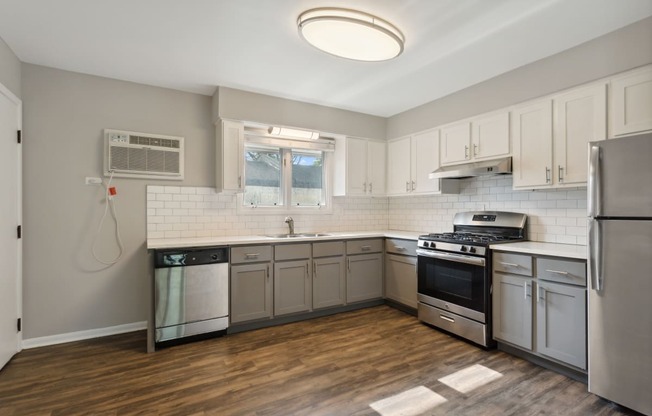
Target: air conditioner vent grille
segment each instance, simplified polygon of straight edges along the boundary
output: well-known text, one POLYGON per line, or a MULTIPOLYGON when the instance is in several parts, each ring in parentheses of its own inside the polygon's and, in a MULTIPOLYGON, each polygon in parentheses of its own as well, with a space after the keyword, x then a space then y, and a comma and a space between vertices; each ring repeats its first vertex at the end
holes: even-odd
POLYGON ((109 175, 111 170, 116 177, 130 177, 172 179, 183 179, 183 166, 184 142, 182 137, 176 137, 138 134, 113 130, 105 130, 106 153, 105 162, 105 175, 109 175))

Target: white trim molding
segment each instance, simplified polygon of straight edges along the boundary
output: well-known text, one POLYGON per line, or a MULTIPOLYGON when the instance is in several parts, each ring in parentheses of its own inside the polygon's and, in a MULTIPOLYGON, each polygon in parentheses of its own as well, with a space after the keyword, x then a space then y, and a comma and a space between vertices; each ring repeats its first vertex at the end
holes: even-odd
MULTIPOLYGON (((28 349, 71 342, 119 334, 143 330, 147 328, 147 322, 144 321, 108 327, 67 333, 41 337, 26 339, 23 340, 22 345, 22 349, 28 349)), ((143 345, 145 346, 145 341, 143 345)))

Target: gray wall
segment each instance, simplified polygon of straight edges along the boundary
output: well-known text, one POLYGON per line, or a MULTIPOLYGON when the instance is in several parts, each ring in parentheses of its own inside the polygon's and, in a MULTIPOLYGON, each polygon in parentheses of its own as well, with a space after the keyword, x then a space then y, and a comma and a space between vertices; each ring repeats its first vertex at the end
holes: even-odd
POLYGON ((228 119, 242 120, 317 130, 323 132, 343 134, 359 137, 385 139, 386 123, 385 118, 303 102, 291 100, 224 87, 219 87, 216 93, 218 102, 213 104, 213 112, 218 112, 220 117, 228 119))
POLYGON ((509 72, 437 100, 428 103, 389 118, 387 124, 387 139, 395 138, 493 110, 502 108, 640 66, 652 63, 652 16, 628 26, 568 50, 509 72))
MULTIPOLYGON (((74 73, 24 63, 22 67, 24 114, 24 339, 146 321, 148 294, 146 249, 146 188, 147 184, 214 186, 214 128, 211 122, 211 97, 74 73), (102 130, 109 128, 182 136, 186 138, 186 177, 184 181, 155 181, 135 179, 114 179, 118 194, 116 204, 125 250, 123 260, 107 269, 93 259, 90 247, 104 207, 102 187, 84 185, 84 176, 102 176, 102 130)), ((99 248, 101 257, 109 258, 116 253, 112 232, 113 223, 108 217, 99 248)))
POLYGON ((4 41, 0 37, 0 82, 13 93, 20 98, 22 97, 21 92, 21 64, 18 58, 4 41))

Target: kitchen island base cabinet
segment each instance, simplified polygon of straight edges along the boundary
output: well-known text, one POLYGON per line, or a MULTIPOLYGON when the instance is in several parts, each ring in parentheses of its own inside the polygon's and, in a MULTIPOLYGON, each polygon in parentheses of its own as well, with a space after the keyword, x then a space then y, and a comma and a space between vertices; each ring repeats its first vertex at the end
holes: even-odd
POLYGON ((235 323, 267 318, 271 318, 272 314, 272 272, 270 263, 264 263, 260 264, 253 264, 235 265, 231 266, 231 286, 230 290, 231 296, 231 323, 235 323))
POLYGON ((293 313, 310 311, 312 308, 312 287, 311 272, 308 260, 275 263, 274 268, 274 312, 275 316, 293 313))
POLYGON ((383 297, 383 255, 379 253, 373 254, 349 256, 347 259, 347 294, 346 299, 348 303, 369 300, 383 297))

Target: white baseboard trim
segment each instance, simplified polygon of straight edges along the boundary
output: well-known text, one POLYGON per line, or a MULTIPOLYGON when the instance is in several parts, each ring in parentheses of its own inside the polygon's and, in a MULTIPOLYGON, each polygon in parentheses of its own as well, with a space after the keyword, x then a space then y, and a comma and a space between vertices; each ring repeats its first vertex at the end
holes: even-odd
POLYGON ((22 348, 27 349, 76 341, 113 335, 147 329, 147 321, 142 321, 133 323, 82 331, 54 335, 27 339, 22 340, 22 348))

